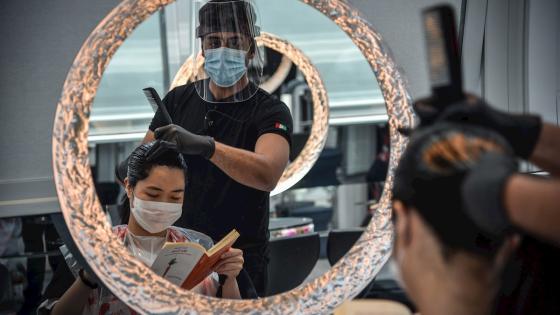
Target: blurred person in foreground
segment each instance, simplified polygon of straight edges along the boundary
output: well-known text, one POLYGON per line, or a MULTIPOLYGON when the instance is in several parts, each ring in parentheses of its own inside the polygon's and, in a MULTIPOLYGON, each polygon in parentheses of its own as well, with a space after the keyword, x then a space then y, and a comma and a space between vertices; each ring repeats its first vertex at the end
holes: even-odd
POLYGON ((498 292, 502 286, 502 275, 507 262, 516 248, 519 238, 512 233, 494 234, 481 229, 469 216, 463 193, 482 170, 480 166, 488 161, 499 161, 506 169, 517 170, 517 163, 507 142, 499 135, 486 129, 446 123, 441 123, 414 131, 396 172, 393 193, 396 235, 394 253, 405 289, 421 314, 494 314, 496 309, 498 292))
POLYGON ((420 119, 419 129, 443 123, 456 123, 466 127, 471 126, 486 128, 500 134, 511 147, 516 158, 532 163, 549 174, 544 176, 517 173, 517 169, 509 167, 501 159, 488 159, 479 165, 477 175, 472 177, 469 185, 462 190, 463 198, 468 216, 483 230, 494 235, 502 235, 514 231, 523 236, 521 244, 505 270, 505 281, 500 292, 500 306, 497 312, 505 314, 560 314, 560 303, 556 301, 560 290, 560 275, 557 271, 560 261, 560 208, 558 204, 560 193, 560 128, 549 123, 544 122, 540 116, 532 114, 512 114, 495 109, 483 100, 473 95, 467 95, 464 100, 442 105, 432 98, 420 100, 413 105, 420 119))
POLYGON ((431 99, 420 100, 414 104, 415 110, 420 118, 420 129, 444 122, 450 122, 468 126, 476 126, 489 129, 499 134, 508 142, 517 158, 529 161, 550 174, 549 178, 538 177, 516 173, 517 169, 505 169, 499 160, 486 161, 483 166, 486 170, 476 179, 480 184, 464 192, 470 205, 467 209, 471 218, 482 228, 489 233, 500 234, 509 229, 515 228, 556 246, 560 245, 560 208, 558 204, 560 193, 560 139, 560 128, 542 121, 540 116, 528 114, 512 114, 494 109, 483 100, 469 94, 464 100, 443 106, 439 106, 431 99))

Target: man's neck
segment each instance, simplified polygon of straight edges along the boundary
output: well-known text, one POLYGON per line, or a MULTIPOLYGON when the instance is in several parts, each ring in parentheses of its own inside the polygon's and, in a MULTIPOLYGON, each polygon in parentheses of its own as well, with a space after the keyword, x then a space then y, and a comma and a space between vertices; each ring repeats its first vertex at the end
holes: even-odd
POLYGON ((217 85, 210 79, 209 88, 212 95, 215 100, 222 100, 226 99, 243 90, 249 83, 247 75, 244 75, 240 80, 230 87, 221 87, 217 85))
POLYGON ((448 271, 432 277, 427 290, 422 290, 418 298, 417 305, 422 315, 434 315, 453 314, 457 315, 478 314, 482 315, 486 314, 490 314, 496 294, 496 286, 497 282, 488 264, 482 264, 471 259, 462 257, 460 262, 454 262, 448 271))

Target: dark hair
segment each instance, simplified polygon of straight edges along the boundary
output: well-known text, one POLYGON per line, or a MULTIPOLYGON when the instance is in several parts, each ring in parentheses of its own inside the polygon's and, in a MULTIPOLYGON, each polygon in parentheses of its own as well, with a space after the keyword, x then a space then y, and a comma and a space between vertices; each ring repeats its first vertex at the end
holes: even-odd
POLYGON ((167 142, 157 140, 152 142, 141 145, 134 150, 129 157, 127 173, 128 183, 131 187, 135 187, 138 181, 140 181, 148 177, 153 166, 166 166, 186 170, 187 166, 181 154, 177 152, 173 145, 167 142))
POLYGON ((396 171, 393 189, 393 199, 400 200, 406 207, 414 207, 428 224, 432 227, 438 238, 444 246, 444 257, 448 257, 454 250, 464 250, 487 257, 494 257, 504 238, 489 235, 481 230, 468 216, 464 210, 461 194, 461 185, 464 178, 477 163, 482 154, 489 152, 511 154, 511 150, 507 142, 494 132, 483 128, 446 123, 442 123, 418 130, 413 133, 396 171))
MULTIPOLYGON (((155 166, 164 166, 181 169, 186 172, 187 166, 183 157, 176 149, 175 145, 165 141, 157 140, 138 146, 131 154, 127 160, 128 162, 127 173, 128 183, 131 187, 135 187, 138 182, 145 179, 149 176, 151 169, 155 166)), ((130 202, 126 194, 120 208, 121 224, 127 223, 130 215, 130 202)))

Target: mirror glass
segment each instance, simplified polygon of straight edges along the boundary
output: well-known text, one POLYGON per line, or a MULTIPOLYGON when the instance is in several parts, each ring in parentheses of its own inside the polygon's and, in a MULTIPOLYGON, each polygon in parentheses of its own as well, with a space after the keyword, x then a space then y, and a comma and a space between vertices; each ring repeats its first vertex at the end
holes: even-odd
MULTIPOLYGON (((268 209, 270 238, 268 249, 268 268, 266 286, 256 288, 260 296, 267 296, 287 291, 322 274, 346 252, 360 235, 381 195, 389 158, 389 142, 385 104, 373 72, 366 60, 348 36, 335 24, 321 13, 297 0, 254 0, 257 11, 257 24, 266 32, 288 41, 303 52, 318 70, 324 82, 330 105, 330 123, 325 147, 315 165, 303 179, 289 190, 270 198, 268 209)), ((142 88, 150 86, 155 88, 163 99, 176 73, 193 51, 192 45, 194 1, 180 0, 169 5, 146 20, 129 36, 113 57, 104 73, 91 111, 89 140, 91 165, 97 192, 112 224, 128 224, 128 214, 119 207, 125 196, 125 191, 115 178, 115 169, 141 142, 155 113, 142 92, 142 88)), ((294 161, 308 139, 313 118, 310 91, 316 87, 308 85, 300 70, 285 56, 269 48, 259 47, 264 63, 262 88, 287 105, 293 119, 293 132, 290 150, 290 160, 294 161)), ((230 224, 215 218, 216 224, 230 224)))

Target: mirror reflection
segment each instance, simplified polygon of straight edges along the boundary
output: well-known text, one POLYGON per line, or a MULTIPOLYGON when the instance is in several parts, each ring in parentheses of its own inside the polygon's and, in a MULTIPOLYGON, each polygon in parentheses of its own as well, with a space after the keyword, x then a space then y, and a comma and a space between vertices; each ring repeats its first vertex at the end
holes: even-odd
MULTIPOLYGON (((417 100, 414 109, 421 125, 408 140, 394 133, 395 152, 403 152, 395 172, 392 199, 379 206, 390 153, 383 99, 370 68, 348 37, 323 15, 296 0, 180 0, 155 13, 131 35, 113 58, 102 53, 119 46, 106 37, 118 14, 110 15, 87 37, 91 29, 108 11, 107 3, 69 0, 31 11, 23 1, 7 2, 4 18, 6 29, 19 31, 6 37, 2 68, 7 74, 3 91, 8 106, 1 106, 6 133, 0 180, 0 314, 137 314, 130 306, 148 313, 196 312, 206 302, 214 312, 276 312, 301 307, 300 313, 369 314, 558 314, 556 269, 559 263, 557 216, 559 128, 554 77, 558 57, 549 47, 556 37, 555 17, 560 1, 498 3, 440 6, 422 10, 438 1, 411 2, 406 8, 394 1, 304 1, 328 8, 325 15, 347 22, 354 35, 370 37, 361 50, 374 56, 384 44, 377 33, 342 12, 347 5, 360 2, 366 18, 382 29, 396 32, 387 36, 413 81, 432 84, 432 97, 417 100), (258 45, 259 33, 286 40, 303 51, 320 71, 330 100, 330 126, 323 128, 328 137, 309 173, 278 195, 274 189, 280 175, 300 163, 304 146, 317 138, 312 122, 319 120, 310 96, 321 87, 301 74, 309 71, 289 54, 258 45), (189 84, 171 88, 171 80, 189 56, 200 56, 202 63, 189 84), (398 285, 389 262, 379 274, 376 269, 389 253, 391 240, 400 275, 414 305, 398 285), (325 275, 359 238, 372 216, 378 224, 338 268, 325 275), (417 76, 419 45, 414 40, 426 40, 430 76, 417 76), (97 77, 88 75, 110 59, 91 112, 87 108, 97 77), (84 159, 83 125, 75 115, 90 115, 89 160, 84 159), (90 162, 95 187, 104 213, 91 206, 90 174, 82 168, 90 162), (371 300, 347 301, 336 310, 330 309, 357 287, 365 287, 357 296, 371 300), (285 295, 264 300, 250 300, 282 293, 322 275, 321 281, 285 295), (83 49, 70 69, 57 107, 55 96, 77 48, 83 49), (465 89, 478 89, 483 95, 463 94, 459 59, 465 70, 465 89), (427 36, 415 29, 422 14, 427 36), (462 14, 459 23, 453 22, 453 7, 462 14), (376 279, 368 284, 362 282, 375 272, 376 279), (50 130, 55 106, 57 110, 54 128, 50 130), (511 14, 495 20, 505 10, 511 14), (460 41, 453 37, 457 25, 460 41)), ((391 120, 404 128, 413 120, 405 82, 387 54, 374 60, 394 109, 391 120)), ((137 22, 157 1, 121 1, 137 10, 123 16, 137 22)))
MULTIPOLYGON (((369 65, 351 41, 331 20, 299 1, 230 1, 211 7, 205 1, 177 1, 155 14, 138 27, 117 52, 104 73, 91 112, 89 142, 92 171, 98 195, 116 236, 136 258, 170 281, 201 294, 225 298, 257 298, 285 292, 320 275, 345 254, 362 232, 381 192, 386 172, 389 151, 384 100, 369 65), (305 53, 320 72, 329 96, 331 116, 326 146, 312 170, 291 189, 273 197, 269 195, 285 166, 296 159, 310 136, 313 113, 310 86, 289 57, 269 48, 255 45, 259 32, 268 32, 288 41, 305 53), (194 83, 167 92, 175 73, 188 57, 199 53, 205 57, 204 70, 194 83), (152 86, 160 95, 171 121, 154 100, 150 104, 141 89, 152 86)), ((39 309, 57 314, 131 311, 113 297, 66 247, 62 246, 58 264, 48 267, 52 272, 39 309)), ((53 247, 56 252, 62 244, 59 239, 53 247)))
POLYGON ((179 1, 169 6, 159 16, 155 15, 140 26, 119 50, 104 74, 92 112, 90 140, 94 171, 99 185, 112 185, 121 197, 108 203, 107 209, 114 224, 128 222, 119 204, 125 197, 121 186, 115 183, 113 169, 121 163, 117 177, 124 183, 127 174, 122 162, 139 143, 159 139, 175 144, 179 152, 183 142, 195 141, 202 147, 206 138, 180 138, 183 131, 165 127, 169 123, 156 105, 149 106, 140 89, 151 85, 161 94, 165 104, 179 105, 168 110, 173 122, 194 135, 214 137, 216 151, 223 143, 229 146, 225 159, 205 158, 209 151, 183 152, 187 166, 183 211, 174 225, 206 234, 215 244, 235 228, 241 235, 234 245, 243 251, 243 269, 256 296, 268 296, 287 291, 322 274, 351 248, 367 224, 381 195, 389 157, 389 146, 385 105, 374 75, 365 59, 347 36, 330 20, 309 6, 294 0, 287 1, 252 1, 253 12, 246 11, 230 16, 220 12, 211 23, 232 28, 211 38, 201 37, 205 27, 201 12, 204 2, 179 1), (252 48, 250 40, 260 32, 267 32, 286 40, 304 52, 320 72, 329 96, 331 115, 326 146, 315 165, 303 179, 288 191, 269 198, 268 193, 274 186, 266 179, 277 179, 286 163, 294 161, 310 137, 313 116, 310 86, 289 57, 267 47, 252 48), (208 63, 207 49, 214 53, 228 54, 233 48, 244 52, 240 55, 221 57, 234 59, 243 55, 246 61, 246 70, 236 82, 233 69, 229 78, 219 78, 208 63), (197 71, 192 84, 174 89, 164 98, 166 88, 186 59, 199 54, 206 57, 201 71, 197 71), (140 66, 149 57, 150 71, 133 73, 142 67, 117 68, 125 59, 140 66), (149 54, 137 55, 139 47, 151 50, 149 54), (239 42, 233 34, 241 34, 246 41, 239 42), (235 81, 229 88, 221 79, 235 81), (253 99, 258 99, 258 107, 251 107, 253 99), (291 16, 291 23, 284 23, 287 16, 291 16), (258 143, 269 137, 271 142, 258 143), (162 31, 162 19, 167 23, 162 31), (127 76, 136 81, 123 80, 127 76), (215 97, 224 92, 225 97, 215 97))

